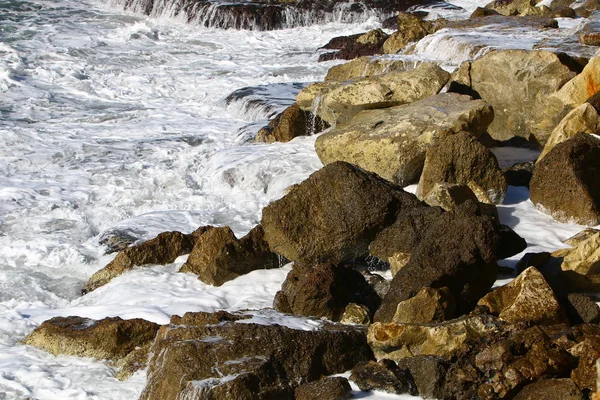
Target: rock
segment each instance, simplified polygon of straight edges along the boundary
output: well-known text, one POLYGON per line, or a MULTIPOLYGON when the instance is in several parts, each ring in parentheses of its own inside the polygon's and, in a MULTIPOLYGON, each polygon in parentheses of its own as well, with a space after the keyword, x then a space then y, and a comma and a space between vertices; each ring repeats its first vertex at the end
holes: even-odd
POLYGON ((518 261, 515 267, 516 271, 520 273, 532 266, 538 268, 545 264, 551 257, 550 253, 546 252, 539 253, 528 253, 524 254, 522 258, 518 261))
POLYGON ((460 204, 468 200, 470 200, 476 203, 478 202, 477 198, 472 191, 467 185, 461 185, 453 183, 442 182, 440 183, 435 183, 429 193, 424 197, 423 201, 433 207, 438 206, 442 208, 446 211, 450 211, 460 204))
POLYGON ((434 63, 421 63, 414 69, 402 71, 393 71, 373 77, 360 78, 349 82, 329 82, 313 84, 300 91, 296 99, 299 106, 304 110, 311 110, 330 125, 335 125, 348 121, 362 110, 384 108, 414 102, 437 93, 444 87, 450 75, 434 63), (319 99, 315 105, 315 98, 319 99))
POLYGON ((441 138, 427 150, 427 154, 416 194, 418 198, 423 199, 430 193, 436 183, 453 183, 466 185, 471 181, 483 188, 490 200, 497 204, 502 203, 507 189, 507 184, 503 174, 493 153, 478 142, 476 138, 467 132, 461 132, 441 138))
POLYGON ((338 51, 319 54, 319 62, 337 59, 353 59, 359 57, 376 55, 382 53, 382 47, 388 36, 382 29, 375 29, 361 34, 336 38, 332 39, 329 43, 322 47, 322 49, 337 49, 338 51))
POLYGON ((287 142, 299 136, 305 136, 318 133, 327 128, 329 126, 317 116, 308 111, 301 110, 297 104, 294 104, 287 108, 274 119, 270 121, 268 126, 261 129, 258 133, 255 140, 259 142, 271 143, 276 142, 287 142))
POLYGON ((203 235, 198 239, 186 262, 181 268, 179 272, 187 272, 196 274, 201 281, 210 285, 219 286, 228 281, 255 270, 276 268, 280 266, 278 256, 270 251, 268 244, 264 241, 264 233, 262 226, 258 225, 245 236, 238 240, 229 227, 214 228, 203 235))
POLYGON ((382 299, 389 289, 389 284, 390 282, 378 274, 369 272, 370 271, 364 271, 362 273, 366 280, 369 284, 382 299))
POLYGON ((514 400, 585 400, 581 392, 572 380, 567 378, 561 379, 543 379, 528 385, 518 393, 518 395, 514 397, 514 400))
POLYGON ((465 350, 469 342, 477 343, 484 337, 498 329, 492 316, 477 315, 473 316, 467 316, 437 324, 426 325, 416 324, 401 324, 376 322, 369 326, 367 338, 377 360, 388 359, 400 362, 403 359, 419 355, 427 355, 440 357, 446 360, 450 360, 465 350))
POLYGON ((391 321, 399 303, 412 297, 423 287, 440 288, 446 286, 454 298, 458 315, 469 312, 480 298, 486 294, 496 279, 497 272, 496 259, 499 237, 496 225, 490 217, 461 215, 453 213, 445 213, 428 226, 421 239, 416 245, 407 264, 395 274, 389 290, 375 316, 374 320, 381 322, 391 321))
POLYGON ((596 389, 598 373, 596 369, 596 362, 600 355, 600 326, 593 324, 586 324, 574 327, 569 331, 564 333, 564 337, 556 340, 557 344, 565 349, 572 355, 577 358, 577 364, 576 368, 572 370, 570 376, 573 381, 580 389, 588 391, 596 389), (562 343, 566 337, 568 344, 562 343))
POLYGON ((486 17, 488 16, 497 15, 501 15, 499 12, 493 9, 481 7, 477 7, 470 16, 469 19, 486 17))
POLYGON ((405 48, 410 42, 417 42, 424 37, 435 32, 439 28, 433 23, 429 21, 425 21, 410 13, 400 13, 397 18, 398 28, 383 44, 383 52, 387 54, 394 54, 405 48))
POLYGON ((541 143, 545 143, 548 135, 560 120, 561 115, 557 114, 555 109, 550 108, 547 103, 547 98, 559 89, 575 75, 564 65, 556 54, 546 51, 506 50, 492 52, 472 62, 470 69, 470 88, 478 93, 480 97, 494 108, 494 119, 488 130, 493 139, 504 141, 516 136, 528 138, 532 135, 541 143))
POLYGON ((600 141, 592 136, 584 133, 579 133, 572 138, 555 146, 542 160, 537 163, 530 185, 530 193, 531 201, 542 211, 549 214, 558 221, 576 223, 587 225, 596 225, 600 223, 600 188, 598 184, 600 177, 600 141))
POLYGON ((581 44, 592 46, 600 46, 600 32, 586 32, 578 34, 578 39, 581 44))
POLYGON ((596 302, 589 297, 582 294, 574 293, 569 293, 566 300, 567 305, 566 310, 570 320, 573 325, 585 323, 591 323, 596 324, 600 322, 600 308, 596 302))
POLYGON ((321 328, 311 331, 296 330, 277 325, 261 325, 252 323, 224 322, 219 324, 197 325, 166 325, 161 328, 153 345, 149 364, 147 384, 140 398, 144 400, 152 399, 173 400, 177 398, 227 399, 258 398, 275 398, 288 399, 293 398, 295 388, 301 383, 308 383, 329 375, 346 371, 353 368, 357 363, 371 359, 372 354, 366 342, 363 331, 359 328, 347 325, 335 325, 324 323, 321 328))
POLYGON ((558 324, 567 322, 567 318, 558 301, 552 289, 538 270, 533 266, 524 271, 514 280, 506 285, 494 290, 478 301, 478 305, 487 307, 493 315, 497 315, 502 320, 509 322, 529 322, 540 325, 547 325, 558 324))
POLYGON ((273 251, 295 262, 306 265, 311 265, 323 262, 339 263, 368 254, 368 246, 380 230, 393 223, 399 211, 424 206, 414 196, 375 175, 364 171, 348 163, 337 162, 328 165, 316 172, 282 198, 272 203, 263 209, 262 222, 266 240, 273 251))
POLYGON ((107 248, 105 254, 109 254, 121 251, 135 243, 139 238, 131 232, 127 230, 112 230, 102 234, 98 242, 107 248))
POLYGON ((416 295, 399 303, 396 309, 392 322, 400 324, 427 324, 446 321, 454 318, 455 305, 455 301, 447 287, 436 289, 425 287, 420 290, 416 295))
MULTIPOLYGON (((97 320, 73 316, 71 317, 55 317, 44 322, 25 338, 22 343, 40 348, 55 355, 69 355, 102 359, 107 359, 119 367, 125 365, 127 370, 120 377, 125 378, 135 370, 145 368, 147 358, 142 357, 136 365, 129 356, 139 348, 147 348, 154 339, 160 325, 141 319, 124 320, 118 317, 108 318, 97 320)), ((148 355, 142 350, 141 355, 148 355)))
POLYGON ((575 10, 569 7, 563 6, 558 6, 560 7, 552 8, 551 11, 550 17, 553 18, 576 18, 577 16, 575 10))
POLYGON ((397 60, 385 59, 374 57, 365 56, 356 58, 346 63, 337 65, 330 68, 325 78, 325 81, 348 81, 352 79, 375 76, 394 71, 405 71, 414 69, 414 63, 403 60, 397 60))
POLYGON ((522 162, 514 164, 510 167, 503 169, 504 175, 508 185, 513 186, 522 186, 529 187, 530 181, 535 167, 535 163, 531 162, 522 162))
POLYGON ((324 400, 340 400, 347 399, 352 397, 352 390, 346 378, 338 377, 325 377, 320 380, 307 383, 300 386, 295 390, 295 400, 312 400, 317 398, 324 400))
POLYGON ((399 368, 393 361, 384 359, 378 362, 372 361, 359 364, 353 369, 350 378, 362 391, 369 391, 374 390, 397 394, 407 394, 416 395, 417 391, 416 387, 408 370, 399 368))
POLYGON ((370 315, 373 315, 369 308, 364 305, 353 303, 349 303, 346 307, 341 317, 340 322, 344 324, 369 325, 371 321, 370 315))
POLYGON ((107 266, 93 274, 82 290, 83 295, 88 293, 106 284, 112 279, 137 266, 150 265, 163 265, 173 263, 177 257, 189 253, 193 246, 194 241, 192 236, 183 234, 179 232, 165 232, 160 234, 155 238, 135 246, 129 247, 119 252, 115 258, 107 266))
POLYGON ((527 242, 521 237, 513 230, 509 227, 505 225, 500 225, 499 230, 500 240, 497 252, 497 259, 503 259, 511 257, 523 251, 527 248, 527 242))
POLYGON ((495 0, 485 6, 486 8, 494 10, 503 15, 508 16, 515 16, 520 15, 524 16, 529 15, 536 15, 543 16, 549 14, 536 6, 537 0, 515 0, 509 1, 495 0))
POLYGON ((493 118, 493 111, 484 101, 471 99, 470 97, 453 93, 442 93, 414 103, 380 110, 363 111, 348 122, 337 126, 319 137, 314 145, 322 163, 327 164, 340 160, 353 163, 386 179, 404 186, 415 182, 421 174, 427 149, 440 138, 461 131, 469 131, 476 137, 484 131, 493 118))
POLYGON ((339 321, 350 303, 364 304, 372 315, 380 302, 379 297, 359 272, 346 267, 329 264, 321 264, 316 266, 306 267, 295 265, 283 284, 281 291, 277 293, 273 307, 278 311, 319 318, 324 317, 332 320, 339 321))
POLYGON ((592 105, 586 102, 569 112, 552 132, 542 152, 538 158, 538 162, 550 152, 556 145, 574 137, 577 133, 581 132, 591 134, 597 133, 600 129, 600 118, 597 112, 592 105))
POLYGON ((552 256, 562 259, 560 264, 560 268, 563 273, 561 276, 562 280, 567 281, 569 288, 573 291, 594 291, 600 289, 600 275, 597 270, 600 262, 600 230, 592 229, 587 229, 564 242, 574 247, 569 249, 565 249, 552 253, 552 256))
POLYGON ((581 73, 576 76, 564 84, 552 98, 559 100, 561 104, 569 110, 583 104, 588 99, 600 91, 600 57, 596 56, 591 58, 581 73))
POLYGON ((440 357, 430 356, 415 356, 398 360, 398 367, 402 369, 408 369, 418 390, 418 395, 426 399, 432 399, 443 398, 443 390, 446 372, 449 366, 449 362, 440 357))

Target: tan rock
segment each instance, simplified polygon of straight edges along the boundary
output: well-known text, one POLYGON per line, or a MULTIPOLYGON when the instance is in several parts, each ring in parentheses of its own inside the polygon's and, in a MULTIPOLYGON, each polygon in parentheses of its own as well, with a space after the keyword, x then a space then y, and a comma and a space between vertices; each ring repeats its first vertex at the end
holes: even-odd
POLYGON ((364 305, 353 303, 347 305, 345 310, 339 322, 346 324, 367 325, 371 322, 369 309, 364 305))
POLYGON ((479 301, 478 305, 488 307, 491 313, 498 315, 500 319, 509 322, 528 322, 549 325, 567 322, 566 315, 559 304, 553 291, 539 271, 534 267, 529 267, 510 283, 491 292, 479 301))
POLYGON ((256 142, 263 142, 267 143, 280 142, 287 142, 299 136, 305 136, 318 133, 328 126, 317 116, 308 111, 301 110, 296 103, 287 108, 273 119, 267 126, 260 129, 255 139, 256 142))
POLYGON ((593 106, 586 102, 574 109, 565 116, 559 124, 552 132, 542 152, 538 158, 538 161, 545 157, 547 153, 559 143, 563 142, 573 137, 580 132, 591 134, 597 133, 600 128, 600 118, 597 112, 593 106))
POLYGON ((454 315, 455 307, 454 300, 448 288, 444 287, 439 289, 427 288, 423 288, 413 297, 398 304, 395 315, 392 320, 393 323, 403 324, 428 324, 436 322, 442 322, 451 319, 454 315))
POLYGON ((373 29, 359 36, 356 40, 356 42, 363 45, 374 44, 380 43, 381 41, 386 39, 389 36, 381 29, 373 29))
POLYGON ((442 93, 414 103, 380 110, 363 111, 350 121, 334 128, 320 136, 314 145, 320 159, 325 164, 340 160, 355 164, 366 170, 374 172, 384 178, 402 185, 411 184, 419 178, 425 159, 426 150, 441 137, 464 130, 478 136, 484 131, 493 118, 493 111, 487 103, 481 100, 473 100, 468 96, 451 93, 442 93))
POLYGON ((583 231, 566 241, 566 244, 573 246, 571 249, 563 249, 553 253, 552 256, 562 258, 561 268, 565 273, 565 278, 569 279, 571 285, 583 291, 590 290, 598 290, 600 287, 600 230, 590 228, 583 231))
POLYGON ((582 72, 563 85, 553 97, 559 100, 567 108, 574 108, 584 103, 589 98, 600 91, 600 56, 596 56, 591 58, 588 63, 584 68, 582 72))
POLYGON ((405 48, 409 43, 418 41, 424 37, 434 32, 439 28, 430 21, 424 21, 412 14, 408 13, 400 13, 398 16, 398 30, 395 32, 384 42, 383 47, 384 53, 389 54, 394 54, 405 48))
POLYGON ((394 71, 407 71, 415 68, 415 62, 403 60, 396 60, 377 57, 363 56, 354 59, 346 63, 338 65, 330 68, 325 78, 325 81, 347 81, 352 79, 375 76, 394 71))
POLYGON ((529 15, 543 15, 541 10, 537 11, 535 10, 537 1, 535 0, 516 0, 509 2, 494 0, 485 7, 494 10, 501 14, 506 16, 529 15))

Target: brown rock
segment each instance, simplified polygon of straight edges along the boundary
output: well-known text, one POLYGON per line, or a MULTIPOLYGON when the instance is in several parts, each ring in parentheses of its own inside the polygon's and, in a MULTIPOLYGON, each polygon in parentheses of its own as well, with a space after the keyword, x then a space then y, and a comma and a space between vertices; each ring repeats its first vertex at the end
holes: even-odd
POLYGON ((440 27, 429 21, 425 21, 410 13, 400 13, 397 18, 398 24, 397 31, 392 34, 383 44, 383 52, 387 54, 394 54, 405 48, 409 43, 418 41, 424 37, 435 32, 440 27))
POLYGON ((376 390, 396 394, 406 394, 417 395, 417 390, 410 373, 405 369, 400 369, 393 361, 384 359, 378 362, 372 361, 359 364, 353 369, 350 378, 362 391, 376 390))
POLYGON ((450 320, 454 317, 455 305, 455 301, 447 287, 443 287, 438 289, 426 288, 421 289, 416 295, 399 303, 393 318, 392 322, 400 324, 426 324, 450 320))
POLYGON ((564 84, 552 98, 559 100, 561 104, 567 108, 567 111, 584 103, 588 99, 600 91, 600 57, 592 57, 584 68, 582 72, 564 84))
POLYGON ((589 297, 582 294, 574 293, 567 294, 566 304, 567 306, 566 310, 572 324, 591 323, 596 324, 600 322, 600 306, 589 297))
POLYGON ((356 58, 346 63, 337 65, 330 68, 325 78, 325 81, 348 81, 352 79, 375 76, 394 71, 406 71, 414 68, 414 63, 403 60, 391 60, 374 57, 365 56, 356 58))
POLYGON ((459 185, 459 184, 440 182, 442 183, 435 183, 432 188, 422 201, 433 207, 438 206, 442 208, 446 211, 450 211, 460 204, 468 200, 470 200, 477 203, 478 201, 472 190, 466 185, 459 185))
POLYGON ((341 323, 348 324, 365 325, 369 325, 371 321, 371 317, 372 313, 369 308, 364 305, 353 303, 349 303, 346 307, 340 320, 341 323))
POLYGON ((305 136, 318 133, 327 128, 329 126, 317 116, 308 111, 301 110, 297 104, 294 104, 287 108, 274 119, 270 122, 268 126, 261 129, 258 133, 255 140, 259 142, 271 143, 276 142, 287 142, 299 136, 305 136))
POLYGON ((562 379, 544 379, 528 385, 520 391, 514 400, 585 400, 580 390, 571 379, 564 378, 562 379))
POLYGON ((450 363, 442 358, 433 356, 415 356, 398 360, 398 367, 402 369, 408 369, 418 389, 418 395, 426 399, 432 399, 443 398, 443 388, 446 377, 446 373, 450 363))
POLYGON ((311 400, 315 399, 326 400, 344 400, 352 397, 352 391, 347 379, 340 377, 325 377, 320 380, 307 383, 300 386, 295 390, 295 400, 311 400))
POLYGON ((600 287, 600 275, 598 272, 598 266, 600 263, 600 231, 595 229, 587 229, 564 242, 574 247, 570 249, 563 249, 552 253, 552 256, 561 259, 560 264, 561 276, 563 280, 567 281, 569 288, 574 291, 598 290, 600 287))
POLYGON ((508 185, 513 186, 522 186, 529 187, 530 182, 535 166, 534 162, 522 162, 514 164, 510 167, 503 169, 504 175, 506 179, 508 185))
POLYGON ((327 61, 337 59, 353 59, 357 57, 374 55, 382 53, 382 46, 388 36, 382 29, 375 29, 364 33, 345 37, 335 38, 323 47, 323 49, 339 49, 335 52, 322 53, 319 57, 319 61, 327 61))

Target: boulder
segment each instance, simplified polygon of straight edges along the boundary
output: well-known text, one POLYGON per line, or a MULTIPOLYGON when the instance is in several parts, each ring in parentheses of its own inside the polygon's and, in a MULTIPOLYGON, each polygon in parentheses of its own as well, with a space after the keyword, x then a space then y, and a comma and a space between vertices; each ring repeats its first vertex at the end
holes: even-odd
POLYGON ((329 126, 317 116, 308 111, 301 110, 297 104, 293 104, 287 108, 274 119, 267 126, 260 129, 254 141, 267 143, 280 142, 287 142, 299 136, 305 136, 318 133, 329 126))
POLYGON ((538 158, 538 162, 550 152, 556 145, 574 137, 577 133, 581 132, 591 134, 597 133, 600 129, 600 118, 597 111, 591 104, 586 102, 577 107, 567 114, 552 132, 545 145, 542 152, 538 158))
MULTIPOLYGON (((155 238, 142 243, 138 245, 129 247, 119 252, 115 258, 105 267, 93 274, 82 290, 83 295, 88 293, 106 284, 114 278, 138 266, 149 265, 163 265, 173 263, 177 257, 189 253, 193 247, 194 239, 193 235, 188 235, 178 232, 165 232, 160 234, 155 238)), ((210 230, 211 226, 204 230, 210 230)))
POLYGON ((596 225, 600 223, 600 187, 598 183, 600 179, 600 141, 591 135, 579 133, 571 139, 557 145, 540 161, 536 165, 530 185, 530 194, 531 200, 541 211, 549 214, 558 221, 577 223, 585 225, 596 225))
POLYGON ((558 324, 567 322, 567 318, 552 289, 538 270, 534 267, 529 267, 510 283, 494 290, 478 301, 478 305, 487 307, 492 314, 507 322, 529 322, 533 324, 546 325, 558 324))
POLYGON ((436 289, 426 287, 422 289, 414 296, 399 303, 391 322, 402 324, 427 324, 446 321, 454 318, 455 305, 455 301, 447 287, 436 289))
POLYGON ((442 93, 411 104, 379 110, 362 111, 347 123, 339 125, 320 136, 315 143, 317 154, 323 163, 327 164, 340 160, 349 162, 376 173, 386 179, 404 186, 415 182, 419 177, 424 164, 426 151, 434 143, 442 137, 462 131, 467 131, 477 136, 483 133, 493 118, 493 110, 483 100, 473 100, 468 96, 451 93, 442 93))
POLYGON ((570 378, 563 378, 561 379, 543 379, 528 385, 519 392, 514 398, 514 400, 585 400, 580 390, 570 378))
POLYGON ((551 97, 559 101, 568 110, 572 109, 584 103, 588 99, 600 91, 600 57, 596 56, 591 58, 581 73, 580 73, 567 82, 551 97))
POLYGON ((553 94, 575 75, 560 59, 556 54, 541 50, 530 51, 524 50, 506 50, 491 52, 476 60, 471 62, 469 87, 494 108, 494 120, 487 130, 493 139, 504 141, 518 135, 530 140, 532 135, 543 144, 562 116, 547 105, 547 98, 553 94))
POLYGON ((410 13, 400 13, 397 18, 397 31, 387 38, 383 45, 383 52, 387 54, 394 54, 404 49, 409 43, 416 42, 439 29, 441 24, 436 24, 430 21, 425 21, 410 13))
POLYGON ((340 322, 344 324, 369 325, 371 322, 371 317, 372 313, 367 306, 361 304, 351 303, 346 306, 341 318, 340 322))
POLYGON ((568 293, 565 303, 566 303, 566 311, 572 324, 592 323, 596 324, 600 322, 600 306, 589 297, 578 293, 568 293))
POLYGON ((263 209, 262 222, 266 240, 273 251, 291 260, 301 264, 310 265, 326 262, 337 264, 343 261, 367 255, 369 245, 379 231, 392 223, 400 211, 425 206, 411 194, 371 173, 344 162, 335 162, 314 173, 306 180, 294 188, 281 199, 274 202, 263 209))
POLYGON ((454 183, 440 182, 436 182, 428 193, 423 199, 424 202, 433 207, 437 206, 442 208, 446 211, 450 211, 460 204, 468 200, 470 200, 476 203, 478 202, 477 198, 471 189, 466 185, 462 185, 454 183))
POLYGON ((321 264, 316 266, 305 267, 300 265, 294 265, 282 286, 281 290, 276 294, 273 308, 279 311, 299 315, 319 318, 323 317, 332 320, 339 321, 350 303, 355 303, 365 305, 371 315, 380 303, 380 298, 359 272, 346 267, 329 264, 321 264))
POLYGON ((592 229, 587 229, 564 242, 573 248, 559 250, 551 254, 560 260, 561 277, 568 285, 571 291, 595 291, 600 289, 600 275, 598 271, 600 264, 600 230, 592 229))
POLYGON ((500 225, 499 230, 500 240, 497 252, 497 259, 503 259, 511 257, 525 250, 528 246, 526 241, 521 237, 513 230, 509 227, 505 225, 500 225))
POLYGON ((375 55, 382 53, 382 47, 388 36, 382 29, 374 29, 373 30, 360 34, 349 36, 334 38, 321 49, 335 49, 338 51, 324 53, 320 54, 318 62, 327 61, 337 59, 353 59, 358 57, 375 55))
POLYGON ((508 185, 513 186, 522 186, 529 187, 530 181, 535 167, 535 163, 531 162, 519 162, 507 168, 503 168, 504 175, 506 179, 508 185))
POLYGON ((384 108, 414 102, 437 93, 442 89, 448 80, 450 75, 434 63, 421 63, 414 69, 402 71, 392 71, 376 76, 357 79, 349 82, 327 82, 310 85, 299 92, 296 99, 299 106, 304 110, 311 110, 331 126, 348 121, 355 115, 363 110, 384 108), (315 98, 319 98, 316 105, 315 98))
POLYGON ((315 399, 326 400, 344 400, 352 397, 352 390, 346 378, 340 377, 326 377, 316 381, 310 382, 302 385, 297 388, 296 387, 294 399, 297 400, 311 400, 315 399))
POLYGON ((236 322, 223 322, 219 324, 183 325, 165 325, 159 331, 152 348, 149 364, 147 384, 140 398, 144 400, 153 399, 172 400, 184 398, 219 399, 267 398, 292 399, 296 388, 302 383, 312 382, 324 376, 347 371, 360 362, 371 360, 372 354, 361 328, 345 325, 335 325, 324 323, 319 329, 310 331, 297 330, 278 325, 264 325, 236 322))
POLYGON ((434 356, 423 356, 420 355, 412 357, 398 360, 398 367, 402 369, 408 369, 418 391, 418 395, 425 399, 434 399, 443 398, 443 389, 447 370, 450 363, 442 358, 434 356))
POLYGON ((375 76, 394 71, 406 71, 414 68, 414 63, 403 60, 384 59, 376 57, 365 56, 356 58, 346 63, 337 65, 330 68, 325 78, 325 81, 348 81, 352 79, 375 76))
POLYGON ((573 381, 580 389, 588 391, 595 390, 598 374, 596 367, 596 362, 600 356, 600 327, 595 324, 584 324, 572 328, 568 331, 564 332, 562 337, 555 340, 558 346, 564 349, 578 360, 576 366, 571 372, 570 377, 573 381))
POLYGON ((501 14, 507 16, 530 15, 538 15, 537 13, 539 12, 541 16, 541 11, 536 12, 535 8, 537 1, 535 0, 517 0, 507 1, 495 0, 484 6, 487 8, 496 11, 501 14))
POLYGON ((401 369, 391 360, 384 359, 378 362, 372 361, 358 364, 352 371, 350 378, 359 388, 362 391, 369 391, 374 390, 396 394, 406 394, 417 395, 417 389, 410 374, 407 369, 401 369))
POLYGON ((278 256, 270 251, 269 246, 265 241, 262 226, 258 225, 245 236, 238 240, 229 227, 214 228, 203 235, 197 240, 187 260, 178 272, 187 272, 196 274, 201 281, 210 285, 219 286, 228 281, 258 269, 265 269, 278 268, 280 265, 278 256))
POLYGON ((466 185, 470 182, 473 182, 484 190, 491 201, 497 204, 502 203, 507 189, 507 182, 495 156, 491 151, 478 142, 476 138, 467 132, 459 132, 459 133, 441 138, 428 149, 416 196, 423 200, 430 192, 436 183, 453 183, 466 185))
POLYGON ((22 343, 40 348, 55 355, 69 355, 109 360, 119 367, 125 365, 128 371, 120 377, 124 378, 136 370, 145 368, 147 359, 147 348, 154 339, 160 325, 141 319, 134 319, 124 320, 118 317, 106 318, 99 320, 72 316, 70 317, 55 317, 44 322, 25 338, 22 343), (131 353, 135 353, 137 349, 143 349, 141 352, 142 356, 137 364, 132 361, 131 353))

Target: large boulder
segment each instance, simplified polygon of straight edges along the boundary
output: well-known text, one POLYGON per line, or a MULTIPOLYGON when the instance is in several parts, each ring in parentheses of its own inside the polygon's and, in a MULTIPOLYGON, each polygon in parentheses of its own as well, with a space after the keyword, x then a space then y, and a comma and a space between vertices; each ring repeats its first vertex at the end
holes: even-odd
POLYGON ((414 296, 399 303, 396 309, 392 322, 396 323, 415 324, 426 324, 445 321, 453 318, 455 309, 455 301, 447 287, 436 289, 426 287, 422 289, 414 296))
POLYGON ((280 142, 287 142, 299 136, 305 136, 318 133, 329 126, 317 116, 313 114, 309 111, 301 110, 297 104, 293 104, 287 108, 281 113, 276 116, 267 126, 260 129, 254 141, 267 143, 280 142))
POLYGON ((443 389, 445 381, 446 373, 450 363, 446 360, 440 357, 432 356, 415 356, 413 357, 397 360, 398 367, 402 369, 408 369, 418 390, 418 395, 425 399, 434 399, 443 398, 443 389))
POLYGON ((600 223, 600 163, 600 141, 589 134, 579 133, 571 139, 557 145, 537 164, 530 183, 530 191, 531 201, 542 211, 549 214, 555 219, 562 222, 572 222, 587 225, 596 225, 600 223))
MULTIPOLYGON (((112 262, 105 267, 93 274, 82 290, 83 295, 90 292, 106 284, 114 278, 138 266, 149 265, 161 265, 173 263, 177 257, 189 253, 194 245, 194 234, 188 235, 178 232, 165 232, 160 234, 155 238, 138 245, 129 247, 119 252, 112 262)), ((201 236, 204 231, 208 231, 211 227, 198 230, 197 236, 201 236)))
POLYGON ((269 246, 265 241, 262 226, 258 225, 239 241, 229 227, 214 228, 203 235, 197 240, 185 264, 181 267, 180 272, 187 272, 196 274, 200 280, 210 285, 219 286, 228 281, 255 270, 276 268, 280 266, 278 256, 269 250, 269 246))
POLYGON ((600 264, 600 230, 592 229, 587 229, 564 242, 572 248, 558 250, 551 255, 560 260, 561 279, 566 283, 570 290, 579 292, 592 290, 595 291, 600 289, 600 274, 598 271, 600 264))
POLYGON ((311 331, 297 330, 278 325, 264 325, 227 321, 215 324, 206 322, 209 318, 200 318, 197 325, 185 317, 182 325, 169 324, 161 328, 152 347, 147 384, 140 398, 144 400, 154 399, 173 400, 182 398, 209 399, 273 398, 282 399, 294 399, 294 389, 301 383, 315 381, 325 376, 346 371, 353 368, 357 363, 371 359, 372 354, 361 328, 345 325, 324 324, 321 328, 311 331))
POLYGON ((413 14, 403 12, 398 15, 397 20, 397 31, 392 34, 383 44, 383 52, 387 54, 394 54, 404 49, 409 43, 416 42, 439 29, 441 24, 436 24, 430 21, 425 21, 421 19, 413 14))
POLYGON ((428 149, 416 196, 423 200, 431 191, 437 183, 452 183, 466 185, 473 182, 484 190, 491 201, 497 204, 502 203, 507 189, 507 182, 494 154, 480 143, 477 139, 467 132, 461 132, 442 138, 428 149))
POLYGON ((349 120, 361 110, 385 108, 414 102, 438 93, 448 81, 450 74, 433 63, 421 63, 414 69, 402 71, 392 71, 376 76, 357 79, 349 82, 329 82, 313 84, 299 92, 296 99, 299 106, 304 110, 312 111, 330 125, 340 124, 349 120))
POLYGON ((293 188, 287 195, 264 208, 261 222, 265 233, 265 239, 273 251, 293 261, 307 265, 329 262, 337 264, 345 260, 368 255, 368 246, 380 230, 393 223, 400 211, 424 206, 414 195, 404 192, 398 187, 374 175, 345 162, 338 162, 327 165, 313 174, 306 180, 293 188))
POLYGON ((347 81, 352 79, 380 75, 388 72, 397 71, 405 71, 414 68, 414 64, 403 60, 385 59, 376 57, 363 56, 354 59, 346 63, 334 66, 329 69, 324 81, 347 81))
POLYGON ((441 137, 463 131, 471 132, 476 137, 483 133, 494 117, 490 106, 482 100, 472 100, 469 96, 452 93, 442 93, 411 104, 379 110, 362 111, 347 123, 339 125, 320 136, 314 145, 320 159, 325 164, 340 160, 349 162, 376 173, 384 178, 402 185, 408 185, 418 180, 424 163, 427 149, 441 137))
POLYGON ((583 69, 583 71, 564 84, 557 93, 552 96, 552 98, 558 100, 568 109, 574 108, 584 103, 591 97, 600 91, 600 56, 596 56, 591 58, 587 64, 583 69))

